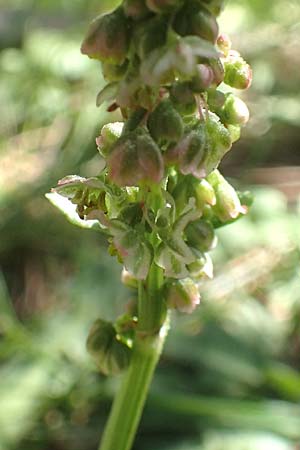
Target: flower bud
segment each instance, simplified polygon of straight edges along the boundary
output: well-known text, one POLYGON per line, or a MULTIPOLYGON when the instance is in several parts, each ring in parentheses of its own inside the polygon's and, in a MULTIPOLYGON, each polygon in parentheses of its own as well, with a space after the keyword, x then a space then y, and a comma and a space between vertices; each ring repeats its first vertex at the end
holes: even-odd
POLYGON ((248 210, 242 206, 237 193, 233 187, 228 183, 218 170, 214 170, 207 178, 208 182, 211 184, 215 191, 216 197, 216 205, 212 208, 217 217, 223 222, 230 221, 237 218, 241 214, 245 214, 248 210))
POLYGON ((174 83, 170 90, 170 99, 172 103, 178 112, 183 115, 191 115, 196 112, 197 106, 193 92, 188 83, 174 83))
POLYGON ((147 21, 147 23, 142 22, 137 28, 135 32, 134 40, 134 44, 137 50, 137 53, 141 60, 144 60, 151 51, 164 45, 166 41, 167 25, 167 21, 165 16, 155 16, 155 17, 147 21))
POLYGON ((224 67, 222 62, 220 58, 214 58, 216 59, 211 59, 209 63, 211 68, 213 72, 213 85, 216 87, 220 85, 223 82, 225 74, 224 67))
POLYGON ((224 82, 228 85, 234 88, 239 89, 245 89, 249 88, 252 82, 252 70, 251 68, 242 57, 232 52, 227 60, 226 59, 224 64, 225 68, 225 73, 224 82))
POLYGON ((239 140, 241 135, 241 127, 238 125, 227 125, 227 128, 230 134, 231 139, 232 143, 233 143, 239 140))
POLYGON ((226 99, 221 111, 220 112, 220 117, 223 123, 231 125, 244 125, 248 122, 249 118, 249 111, 247 106, 241 99, 230 93, 226 95, 226 99))
POLYGON ((204 278, 212 279, 213 277, 213 265, 212 260, 209 254, 205 253, 207 254, 204 254, 200 255, 196 261, 188 265, 188 269, 191 277, 196 280, 199 281, 203 279, 204 278))
POLYGON ((101 130, 101 134, 96 139, 96 143, 99 151, 102 156, 106 157, 109 153, 112 146, 120 137, 123 129, 124 123, 122 122, 112 122, 114 123, 109 123, 103 126, 101 130))
POLYGON ((81 52, 87 55, 91 58, 97 59, 114 64, 122 64, 126 57, 129 46, 130 36, 128 25, 128 20, 125 16, 122 8, 119 8, 112 12, 112 13, 99 16, 91 23, 90 27, 81 47, 81 52))
POLYGON ((182 7, 175 17, 174 24, 174 30, 182 36, 191 35, 195 35, 213 43, 215 43, 219 32, 217 21, 211 12, 194 1, 190 1, 182 7))
POLYGON ((116 331, 112 323, 99 319, 98 318, 93 325, 89 333, 86 346, 88 351, 94 359, 100 371, 106 375, 114 375, 119 373, 128 366, 130 357, 130 349, 123 343, 118 340, 116 331))
POLYGON ((219 34, 217 41, 217 45, 220 50, 224 55, 226 57, 228 56, 230 49, 231 51, 231 46, 232 44, 230 39, 228 35, 226 34, 221 34, 220 36, 219 34))
POLYGON ((172 8, 176 7, 179 2, 179 0, 146 0, 147 7, 152 11, 156 13, 163 13, 172 10, 172 8))
POLYGON ((184 313, 189 313, 193 312, 196 307, 200 302, 200 296, 199 292, 198 287, 191 278, 187 278, 180 280, 174 280, 170 282, 166 286, 166 292, 165 290, 166 301, 169 308, 172 308, 184 313))
POLYGON ((164 166, 162 156, 159 148, 145 129, 141 127, 120 137, 115 143, 112 148, 107 161, 110 179, 119 186, 137 186, 142 182, 156 183, 160 182, 164 174, 164 166))
POLYGON ((215 205, 216 201, 216 198, 215 193, 211 185, 204 179, 200 180, 194 180, 193 183, 193 192, 196 203, 198 209, 201 210, 206 206, 204 205, 215 205))
POLYGON ((186 227, 185 232, 186 237, 188 245, 202 252, 207 252, 212 249, 216 246, 217 240, 212 225, 208 221, 200 219, 200 220, 191 223, 186 227))
POLYGON ((182 137, 184 129, 184 125, 182 119, 180 115, 176 110, 169 99, 165 99, 160 102, 153 112, 149 116, 147 125, 151 135, 155 141, 160 142, 158 141, 165 140, 171 142, 176 142, 182 137))
POLYGON ((142 19, 148 15, 150 11, 149 10, 146 6, 145 1, 146 0, 124 0, 123 5, 124 12, 127 17, 130 17, 135 20, 139 20, 142 19))

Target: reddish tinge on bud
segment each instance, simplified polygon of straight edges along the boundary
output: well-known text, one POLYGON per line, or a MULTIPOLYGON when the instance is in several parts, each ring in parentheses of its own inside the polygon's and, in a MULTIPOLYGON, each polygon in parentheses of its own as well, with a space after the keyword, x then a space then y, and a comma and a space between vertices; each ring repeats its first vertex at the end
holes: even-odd
POLYGON ((81 52, 89 57, 114 64, 121 64, 125 60, 129 45, 130 35, 128 25, 128 20, 125 16, 122 8, 119 8, 112 12, 112 13, 99 16, 91 23, 90 27, 81 47, 81 52))
POLYGON ((228 35, 226 34, 221 34, 220 36, 219 34, 217 41, 217 45, 220 50, 224 55, 226 57, 228 56, 230 49, 231 51, 231 46, 232 44, 230 39, 228 35))
POLYGON ((138 186, 141 182, 157 183, 162 180, 164 173, 164 166, 162 156, 159 148, 145 129, 141 127, 120 137, 113 146, 108 158, 107 163, 110 179, 116 184, 120 186, 138 186))

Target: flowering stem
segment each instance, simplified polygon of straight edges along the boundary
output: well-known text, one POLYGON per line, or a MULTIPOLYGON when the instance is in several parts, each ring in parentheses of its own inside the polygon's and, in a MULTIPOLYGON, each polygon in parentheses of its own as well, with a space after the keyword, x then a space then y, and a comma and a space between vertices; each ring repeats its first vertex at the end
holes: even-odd
POLYGON ((102 439, 99 450, 130 450, 136 433, 154 371, 158 362, 169 327, 167 318, 162 324, 161 318, 162 316, 160 309, 157 305, 162 302, 161 296, 154 299, 155 293, 159 294, 162 281, 161 271, 154 263, 145 286, 140 283, 139 294, 139 325, 133 347, 130 365, 123 379, 120 389, 115 398, 112 408, 102 439))

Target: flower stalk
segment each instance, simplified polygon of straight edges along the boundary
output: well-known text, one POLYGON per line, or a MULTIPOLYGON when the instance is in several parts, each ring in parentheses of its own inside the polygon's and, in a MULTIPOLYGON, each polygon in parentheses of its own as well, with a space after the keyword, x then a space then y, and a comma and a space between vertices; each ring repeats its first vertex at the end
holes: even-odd
POLYGON ((119 121, 104 126, 95 141, 105 168, 94 177, 85 178, 72 175, 61 179, 48 198, 68 215, 71 221, 82 227, 95 229, 108 235, 109 251, 123 265, 122 280, 131 290, 134 300, 129 309, 113 323, 98 319, 92 327, 87 342, 87 348, 101 372, 109 376, 126 371, 101 440, 100 450, 130 450, 132 445, 154 371, 160 356, 168 328, 168 310, 173 309, 190 314, 200 302, 200 286, 204 279, 213 277, 213 267, 209 252, 218 243, 215 229, 230 223, 246 214, 250 203, 227 182, 218 169, 221 160, 240 136, 241 129, 249 119, 248 107, 235 93, 229 92, 229 88, 244 89, 250 87, 252 76, 251 68, 237 52, 231 49, 230 38, 220 33, 217 18, 223 7, 223 0, 124 0, 116 10, 98 17, 92 23, 81 47, 82 54, 101 61, 103 75, 107 83, 97 96, 96 106, 106 103, 108 112, 119 110, 119 121))

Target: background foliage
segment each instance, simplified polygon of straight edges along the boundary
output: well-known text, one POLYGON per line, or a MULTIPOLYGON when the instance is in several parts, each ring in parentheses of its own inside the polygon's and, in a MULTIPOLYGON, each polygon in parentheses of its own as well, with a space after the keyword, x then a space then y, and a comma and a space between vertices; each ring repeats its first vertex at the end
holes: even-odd
MULTIPOLYGON (((95 109, 95 97, 103 82, 100 67, 80 55, 79 46, 89 20, 98 13, 114 6, 112 1, 86 0, 10 0, 1 4, 0 23, 0 231, 0 450, 58 450, 95 449, 115 390, 120 380, 100 377, 85 350, 85 341, 90 324, 99 316, 110 318, 120 311, 133 294, 117 283, 121 269, 107 254, 105 238, 91 232, 74 229, 48 204, 43 194, 68 172, 88 176, 100 169, 94 139, 108 116, 104 109, 95 109)), ((222 28, 233 36, 234 45, 252 65, 255 77, 252 89, 244 95, 251 108, 252 118, 240 141, 223 163, 222 170, 241 189, 250 188, 256 196, 250 216, 219 232, 219 245, 214 253, 215 279, 202 285, 202 306, 189 317, 173 316, 174 325, 151 391, 135 448, 181 450, 291 450, 300 445, 300 367, 299 188, 300 100, 299 96, 300 6, 298 0, 254 0, 250 2, 230 0, 221 19, 222 28)))

